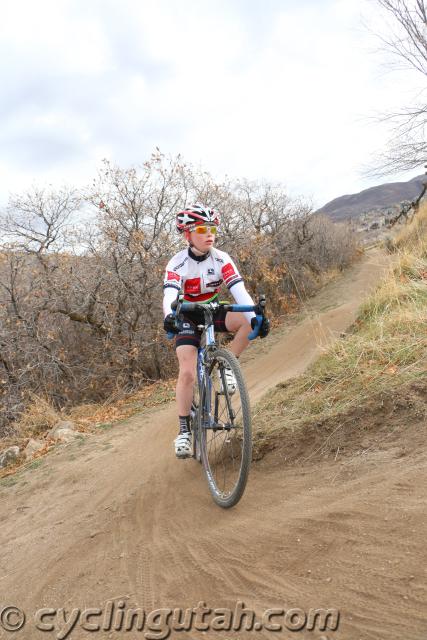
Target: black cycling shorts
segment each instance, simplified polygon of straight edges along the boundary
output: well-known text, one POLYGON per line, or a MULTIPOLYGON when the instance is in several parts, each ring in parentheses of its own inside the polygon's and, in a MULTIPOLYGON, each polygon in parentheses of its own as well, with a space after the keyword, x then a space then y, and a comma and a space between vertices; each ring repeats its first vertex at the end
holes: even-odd
MULTIPOLYGON (((184 345, 190 345, 199 348, 201 340, 201 331, 197 330, 197 325, 204 324, 204 315, 201 311, 197 310, 182 315, 180 325, 180 330, 176 336, 175 343, 175 348, 184 345)), ((227 332, 225 321, 226 316, 228 312, 224 310, 225 309, 221 307, 214 312, 214 327, 216 332, 227 332)))

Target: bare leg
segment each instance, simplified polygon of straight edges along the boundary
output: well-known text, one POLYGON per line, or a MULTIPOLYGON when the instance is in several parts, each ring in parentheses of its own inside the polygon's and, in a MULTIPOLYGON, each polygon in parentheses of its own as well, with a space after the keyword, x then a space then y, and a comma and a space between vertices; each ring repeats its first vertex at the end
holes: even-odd
POLYGON ((237 356, 239 356, 249 344, 248 336, 252 330, 251 326, 246 319, 243 313, 239 312, 231 312, 227 314, 225 323, 227 330, 235 334, 233 339, 228 348, 237 356))
POLYGON ((190 345, 180 345, 176 350, 179 363, 179 373, 176 388, 176 398, 178 415, 185 416, 190 414, 191 406, 193 395, 193 389, 195 381, 197 356, 197 348, 190 345))

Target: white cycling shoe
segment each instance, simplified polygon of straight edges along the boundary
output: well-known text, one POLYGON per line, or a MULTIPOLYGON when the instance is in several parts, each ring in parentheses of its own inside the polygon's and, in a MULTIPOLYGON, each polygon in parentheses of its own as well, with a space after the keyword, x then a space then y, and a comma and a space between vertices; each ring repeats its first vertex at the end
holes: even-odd
MULTIPOLYGON (((237 386, 237 382, 233 372, 230 368, 224 367, 224 375, 226 384, 229 395, 233 395, 235 393, 237 386)), ((220 381, 220 393, 224 393, 222 378, 219 370, 218 369, 217 374, 220 381)))
POLYGON ((174 440, 175 452, 177 458, 187 458, 192 456, 192 434, 189 432, 185 432, 178 435, 174 440))

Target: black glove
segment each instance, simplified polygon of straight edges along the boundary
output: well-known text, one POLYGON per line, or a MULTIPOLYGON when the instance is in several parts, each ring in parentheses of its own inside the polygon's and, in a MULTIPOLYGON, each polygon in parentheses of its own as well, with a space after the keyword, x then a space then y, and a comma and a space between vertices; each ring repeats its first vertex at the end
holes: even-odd
POLYGON ((178 330, 175 323, 176 318, 174 314, 170 313, 165 317, 164 322, 164 329, 166 333, 170 332, 174 333, 178 333, 178 330))
MULTIPOLYGON (((270 323, 269 319, 264 316, 262 320, 258 335, 259 335, 259 337, 263 338, 267 336, 270 330, 270 323)), ((254 317, 251 320, 251 326, 254 330, 257 325, 257 319, 258 318, 254 317)))

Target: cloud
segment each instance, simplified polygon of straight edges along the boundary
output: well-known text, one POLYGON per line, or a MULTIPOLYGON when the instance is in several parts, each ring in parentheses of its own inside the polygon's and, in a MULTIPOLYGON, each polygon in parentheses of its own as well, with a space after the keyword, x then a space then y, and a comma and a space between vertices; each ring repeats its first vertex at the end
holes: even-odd
MULTIPOLYGON (((360 24, 361 6, 376 26, 380 23, 370 3, 353 0, 293 1, 218 0, 214 4, 205 0, 146 0, 102 1, 20 0, 5 3, 0 26, 0 79, 3 91, 0 106, 0 163, 6 183, 26 188, 30 182, 89 182, 104 156, 125 166, 142 163, 157 144, 165 153, 182 153, 186 160, 199 164, 219 178, 225 174, 284 181, 291 192, 310 195, 319 206, 335 196, 369 186, 358 173, 372 152, 386 141, 387 127, 369 123, 365 116, 373 110, 399 104, 405 91, 408 98, 415 81, 405 73, 397 77, 379 72, 379 57, 369 53, 374 40, 360 24)), ((3 185, 0 201, 8 196, 3 185)))

